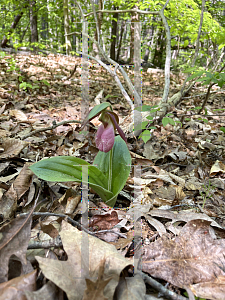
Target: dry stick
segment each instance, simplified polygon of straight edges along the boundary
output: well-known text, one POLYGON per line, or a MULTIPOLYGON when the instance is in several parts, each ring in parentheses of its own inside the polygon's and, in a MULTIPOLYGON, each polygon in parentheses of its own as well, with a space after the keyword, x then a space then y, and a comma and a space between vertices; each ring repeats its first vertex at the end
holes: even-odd
POLYGON ((29 133, 22 137, 21 136, 21 140, 23 140, 27 138, 36 134, 37 133, 43 132, 45 131, 54 129, 59 126, 71 123, 80 123, 81 125, 82 121, 72 120, 66 120, 58 123, 56 123, 51 126, 37 129, 29 133))
POLYGON ((28 245, 28 249, 48 249, 54 247, 55 247, 59 248, 63 246, 60 236, 58 236, 55 238, 50 240, 42 241, 35 241, 31 244, 28 245))
MULTIPOLYGON (((203 103, 201 108, 199 109, 198 113, 200 114, 201 112, 204 108, 207 102, 210 95, 210 91, 212 87, 213 86, 217 83, 211 83, 208 87, 207 91, 206 96, 203 103)), ((225 67, 225 64, 219 71, 220 74, 225 67)))
MULTIPOLYGON (((88 54, 83 54, 83 56, 87 56, 87 57, 92 59, 94 60, 104 67, 115 80, 116 83, 124 97, 127 101, 133 110, 133 103, 128 94, 124 88, 117 74, 109 68, 106 64, 94 57, 88 54)), ((118 66, 115 66, 115 71, 117 67, 118 66)), ((78 53, 80 53, 79 51, 78 53)))
MULTIPOLYGON (((186 96, 182 98, 184 99, 189 99, 195 97, 199 97, 204 96, 208 93, 206 92, 204 93, 191 96, 186 96)), ((220 92, 219 93, 225 92, 225 90, 221 89, 219 91, 217 90, 211 92, 211 94, 216 93, 220 92)))
POLYGON ((225 117, 225 114, 211 114, 213 115, 205 114, 196 113, 194 114, 189 115, 191 114, 176 114, 176 116, 183 117, 188 117, 190 118, 195 116, 208 117, 225 117))
MULTIPOLYGON (((105 54, 99 45, 94 39, 87 35, 90 40, 94 43, 96 43, 97 46, 99 50, 107 61, 108 61, 113 65, 115 66, 115 70, 113 72, 110 67, 109 67, 104 63, 100 60, 88 54, 84 54, 78 51, 76 52, 79 54, 81 54, 86 57, 96 61, 98 63, 105 68, 114 79, 122 94, 130 106, 133 111, 133 103, 128 94, 124 88, 117 74, 116 73, 116 69, 119 68, 124 78, 128 85, 130 91, 133 91, 134 89, 134 97, 136 94, 136 98, 138 97, 139 99, 139 96, 133 86, 126 73, 120 65, 119 67, 119 64, 112 60, 106 57, 105 54), (128 84, 129 81, 130 84, 128 84)), ((68 36, 76 34, 76 35, 80 35, 80 33, 78 32, 75 32, 68 34, 68 36)), ((86 34, 83 33, 83 35, 86 35, 86 34)))
POLYGON ((140 271, 136 272, 138 273, 142 276, 143 280, 154 288, 161 293, 166 297, 169 299, 174 300, 187 300, 187 298, 177 294, 167 289, 161 284, 151 277, 140 271))
POLYGON ((76 71, 77 65, 76 62, 74 68, 71 73, 68 77, 64 79, 64 81, 69 80, 74 74, 76 71))
MULTIPOLYGON (((118 232, 115 232, 109 229, 110 230, 102 230, 94 232, 90 231, 83 226, 78 222, 74 220, 70 217, 68 215, 62 214, 53 213, 47 212, 33 212, 32 216, 37 216, 44 217, 53 216, 61 218, 65 218, 67 222, 68 221, 73 225, 80 228, 81 229, 87 233, 91 235, 96 235, 96 234, 108 232, 112 232, 124 238, 126 238, 127 237, 123 234, 118 232)), ((24 214, 23 213, 19 215, 21 216, 22 215, 26 215, 26 213, 24 214)))

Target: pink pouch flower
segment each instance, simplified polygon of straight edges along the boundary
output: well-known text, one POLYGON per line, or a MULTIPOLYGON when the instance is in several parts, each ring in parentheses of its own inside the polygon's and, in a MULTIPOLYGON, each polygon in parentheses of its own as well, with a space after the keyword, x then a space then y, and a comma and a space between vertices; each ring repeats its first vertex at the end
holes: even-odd
POLYGON ((101 124, 97 131, 95 139, 96 146, 99 150, 103 152, 107 152, 111 150, 114 144, 115 136, 115 134, 113 124, 109 123, 105 126, 107 127, 104 127, 104 124, 101 124))

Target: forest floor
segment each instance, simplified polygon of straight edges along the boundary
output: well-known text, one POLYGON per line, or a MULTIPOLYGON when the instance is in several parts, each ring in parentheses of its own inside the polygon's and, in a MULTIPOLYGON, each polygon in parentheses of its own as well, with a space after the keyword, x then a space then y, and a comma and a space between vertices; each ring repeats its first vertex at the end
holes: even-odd
MULTIPOLYGON (((89 225, 85 228, 94 233, 89 236, 89 274, 82 275, 81 247, 82 241, 80 232, 74 225, 81 221, 81 184, 74 182, 54 183, 38 179, 29 168, 31 164, 43 158, 62 155, 72 155, 92 163, 98 151, 95 145, 94 136, 98 127, 101 123, 97 118, 92 120, 88 135, 80 134, 81 120, 82 85, 81 76, 82 68, 81 58, 58 55, 10 55, 0 58, 0 216, 1 222, 0 237, 0 299, 29 299, 105 299, 140 299, 191 299, 193 294, 204 299, 225 299, 225 133, 220 129, 225 126, 225 92, 218 87, 214 88, 206 106, 207 115, 196 115, 197 108, 204 102, 207 87, 196 85, 177 107, 169 108, 176 125, 157 125, 150 140, 146 144, 140 139, 135 138, 129 128, 132 117, 131 110, 112 78, 101 66, 89 59, 89 109, 93 108, 98 102, 110 102, 119 117, 121 126, 126 134, 133 167, 141 165, 141 178, 137 177, 134 167, 114 208, 107 207, 91 189, 89 193, 89 225), (31 212, 37 197, 38 202, 31 220, 25 213, 31 212), (139 257, 139 273, 132 270, 139 257), (134 212, 139 215, 134 221, 134 212), (75 73, 70 76, 76 66, 75 73)), ((162 70, 150 69, 142 72, 142 104, 153 106, 158 104, 162 96, 164 87, 164 74, 162 70)), ((184 74, 171 72, 170 97, 180 90, 185 78, 184 74)), ((134 73, 131 67, 124 66, 132 81, 134 73)), ((123 78, 119 75, 122 83, 127 90, 123 78)))

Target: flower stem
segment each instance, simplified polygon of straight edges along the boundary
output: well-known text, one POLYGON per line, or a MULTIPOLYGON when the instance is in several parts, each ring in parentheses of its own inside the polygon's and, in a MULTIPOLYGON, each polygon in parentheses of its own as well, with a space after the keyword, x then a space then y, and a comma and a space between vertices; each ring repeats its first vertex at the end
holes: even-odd
POLYGON ((112 177, 112 169, 113 153, 113 147, 110 151, 109 162, 109 170, 108 185, 108 190, 111 191, 112 177))

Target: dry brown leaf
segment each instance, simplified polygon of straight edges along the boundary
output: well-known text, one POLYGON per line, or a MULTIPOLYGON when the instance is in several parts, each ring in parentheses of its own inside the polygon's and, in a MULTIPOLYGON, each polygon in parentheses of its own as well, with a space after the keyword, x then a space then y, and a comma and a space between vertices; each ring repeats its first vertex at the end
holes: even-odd
POLYGON ((166 233, 166 229, 164 225, 158 220, 151 217, 147 214, 144 214, 145 217, 149 224, 153 226, 156 229, 160 236, 161 236, 166 233))
POLYGON ((185 185, 186 189, 191 190, 201 190, 202 186, 202 182, 201 184, 196 177, 195 178, 191 178, 186 181, 185 185))
POLYGON ((13 254, 17 256, 20 260, 22 264, 23 268, 23 274, 28 272, 27 271, 31 272, 32 268, 27 262, 26 257, 26 253, 30 236, 31 223, 32 219, 25 216, 16 218, 8 224, 2 227, 0 233, 0 282, 7 281, 8 277, 8 265, 9 259, 13 254))
POLYGON ((21 110, 15 109, 10 111, 10 115, 15 117, 18 121, 27 121, 27 117, 21 110))
POLYGON ((119 223, 119 221, 118 216, 116 211, 112 211, 112 213, 111 214, 97 215, 92 216, 89 221, 89 227, 93 227, 95 231, 96 230, 105 230, 110 229, 115 226, 115 225, 119 223))
POLYGON ((109 278, 105 280, 104 277, 104 273, 105 263, 106 262, 102 261, 99 270, 97 280, 95 281, 89 280, 91 279, 86 279, 86 283, 87 287, 85 291, 84 290, 84 295, 82 300, 107 300, 108 298, 108 297, 106 298, 103 293, 104 291, 105 286, 108 284, 111 279, 112 278, 109 278))
POLYGON ((103 259, 105 261, 104 280, 106 280, 111 277, 112 278, 105 288, 104 291, 104 296, 109 299, 113 299, 113 294, 118 283, 120 274, 123 269, 131 263, 118 253, 115 247, 85 233, 80 231, 64 221, 62 223, 62 229, 60 234, 64 248, 68 256, 68 261, 62 261, 53 260, 45 258, 36 257, 40 267, 45 276, 66 292, 69 300, 79 300, 83 298, 84 291, 86 287, 85 280, 85 275, 81 276, 81 266, 85 266, 87 258, 83 257, 86 250, 89 255, 89 279, 94 281, 97 277, 99 268, 103 259), (82 244, 83 240, 88 241, 87 245, 82 244), (82 251, 82 247, 85 247, 82 251))
POLYGON ((32 164, 30 163, 26 163, 23 167, 23 168, 20 173, 16 179, 13 184, 14 188, 16 190, 18 201, 30 187, 32 181, 33 173, 29 168, 29 166, 32 164))
POLYGON ((133 277, 121 277, 115 293, 115 298, 118 300, 130 299, 135 300, 143 300, 147 298, 145 298, 146 292, 146 288, 145 284, 143 280, 139 274, 137 274, 133 277))
POLYGON ((30 291, 31 292, 36 290, 36 270, 35 270, 30 273, 15 278, 9 281, 1 283, 0 286, 0 300, 25 300, 27 299, 25 295, 26 291, 30 291))
POLYGON ((159 198, 160 199, 171 202, 172 201, 175 199, 176 193, 176 188, 175 190, 174 186, 169 186, 168 188, 166 187, 161 187, 157 189, 154 190, 154 192, 159 198))
POLYGON ((217 160, 213 165, 211 168, 210 173, 211 176, 215 175, 220 172, 225 173, 225 166, 221 161, 217 160))
POLYGON ((120 238, 115 242, 110 243, 113 245, 118 249, 122 249, 124 248, 132 242, 134 238, 134 233, 133 231, 129 231, 127 234, 127 238, 126 239, 122 238, 120 238))
POLYGON ((50 281, 48 281, 42 288, 38 290, 33 292, 27 291, 25 291, 25 294, 27 298, 27 300, 55 300, 59 299, 59 293, 58 289, 56 285, 50 281))
POLYGON ((5 150, 1 153, 0 154, 0 158, 2 159, 11 158, 17 156, 28 144, 27 142, 16 139, 10 138, 4 138, 1 144, 1 147, 5 150))
POLYGON ((182 201, 185 197, 186 196, 184 192, 183 193, 183 189, 182 186, 176 186, 176 195, 175 199, 180 201, 181 199, 182 201))
POLYGON ((144 248, 144 254, 142 258, 142 270, 150 274, 155 277, 163 279, 181 288, 183 288, 192 284, 205 282, 215 280, 216 277, 225 275, 219 266, 223 266, 225 263, 224 250, 225 252, 225 239, 213 239, 209 232, 209 228, 210 222, 203 220, 194 220, 187 223, 180 232, 180 235, 173 239, 168 235, 164 235, 154 242, 144 248))
POLYGON ((42 222, 40 222, 41 228, 42 231, 47 234, 52 238, 56 238, 59 234, 58 230, 51 224, 45 225, 42 224, 42 222))
POLYGON ((4 182, 5 183, 9 181, 15 177, 21 172, 19 171, 15 173, 7 176, 0 177, 0 182, 4 182))
POLYGON ((191 287, 190 287, 193 293, 198 297, 210 299, 215 300, 225 300, 225 276, 218 276, 214 281, 202 283, 191 285, 191 287))
POLYGON ((30 164, 31 163, 26 163, 16 179, 7 192, 3 195, 2 199, 0 199, 0 210, 4 217, 7 218, 11 216, 16 209, 17 207, 17 202, 22 196, 29 188, 31 184, 33 175, 33 172, 28 168, 30 164))
POLYGON ((13 186, 13 184, 12 184, 8 191, 4 194, 0 200, 0 211, 4 218, 8 218, 12 216, 12 214, 16 211, 17 207, 17 195, 16 191, 13 186))
POLYGON ((148 214, 149 214, 154 217, 160 217, 173 220, 171 221, 172 224, 176 222, 181 221, 187 222, 193 220, 199 219, 204 220, 211 222, 211 225, 216 227, 220 228, 222 227, 211 218, 207 215, 202 213, 196 213, 190 210, 185 210, 178 212, 180 213, 175 213, 171 211, 167 210, 157 209, 153 209, 155 210, 151 210, 148 214))
POLYGON ((81 198, 81 195, 78 195, 76 191, 71 188, 66 191, 66 192, 58 201, 62 206, 66 205, 66 207, 64 213, 67 214, 72 214, 80 202, 81 198))

